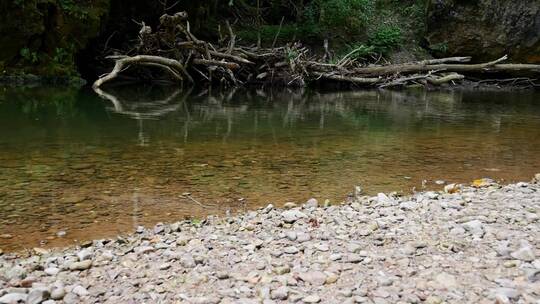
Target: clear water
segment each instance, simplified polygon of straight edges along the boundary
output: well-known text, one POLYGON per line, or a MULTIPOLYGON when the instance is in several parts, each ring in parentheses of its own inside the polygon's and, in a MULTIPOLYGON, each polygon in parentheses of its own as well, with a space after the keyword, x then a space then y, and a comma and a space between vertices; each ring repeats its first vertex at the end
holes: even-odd
POLYGON ((434 180, 466 183, 476 178, 490 177, 508 182, 530 179, 533 174, 540 172, 540 94, 532 92, 438 92, 410 91, 406 92, 370 91, 326 93, 321 92, 277 90, 270 91, 188 92, 165 88, 130 87, 104 92, 100 98, 94 92, 49 88, 0 90, 0 235, 0 248, 5 251, 42 246, 62 246, 85 240, 131 231, 137 226, 214 214, 232 213, 273 203, 277 205, 290 201, 301 203, 312 197, 339 203, 359 184, 369 193, 396 191, 411 192, 413 188, 420 189, 424 179, 430 188, 441 188, 434 180), (66 236, 58 237, 58 231, 66 231, 66 236))

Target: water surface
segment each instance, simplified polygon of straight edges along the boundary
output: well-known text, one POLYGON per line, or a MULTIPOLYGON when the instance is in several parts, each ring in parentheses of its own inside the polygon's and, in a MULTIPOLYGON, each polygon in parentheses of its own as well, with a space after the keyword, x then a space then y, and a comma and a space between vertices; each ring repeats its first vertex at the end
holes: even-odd
POLYGON ((441 188, 432 181, 469 182, 474 178, 490 177, 508 182, 527 180, 540 170, 540 94, 532 92, 413 92, 372 91, 325 93, 309 91, 265 91, 191 92, 139 86, 107 91, 100 97, 92 92, 61 89, 0 89, 0 235, 0 249, 15 250, 40 246, 62 246, 78 241, 109 236, 128 231, 139 225, 251 209, 271 202, 278 205, 290 201, 301 203, 310 197, 335 202, 343 201, 356 185, 361 185, 369 193, 419 190, 424 179, 430 187, 441 188), (56 236, 59 231, 66 232, 65 237, 56 236))

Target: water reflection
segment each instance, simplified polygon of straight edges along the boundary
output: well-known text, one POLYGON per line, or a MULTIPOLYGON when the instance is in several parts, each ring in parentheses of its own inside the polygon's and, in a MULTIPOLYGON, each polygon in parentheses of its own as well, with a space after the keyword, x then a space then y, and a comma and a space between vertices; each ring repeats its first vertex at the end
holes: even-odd
POLYGON ((44 240, 53 245, 128 231, 137 225, 214 214, 223 214, 268 203, 301 202, 310 197, 339 202, 359 183, 369 192, 401 190, 407 192, 422 186, 422 180, 443 179, 461 183, 484 175, 511 181, 526 179, 539 170, 540 158, 540 108, 538 93, 387 91, 330 92, 280 90, 250 90, 189 92, 168 88, 128 87, 99 92, 99 96, 87 91, 44 89, 20 90, 0 90, 0 230, 14 237, 0 240, 0 248, 5 250, 38 245, 44 240), (66 238, 55 237, 57 231, 67 231, 66 238))

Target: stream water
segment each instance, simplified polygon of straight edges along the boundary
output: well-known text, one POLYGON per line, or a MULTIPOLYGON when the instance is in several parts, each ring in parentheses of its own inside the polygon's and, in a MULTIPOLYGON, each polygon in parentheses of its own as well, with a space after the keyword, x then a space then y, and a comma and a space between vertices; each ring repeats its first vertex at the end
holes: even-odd
POLYGON ((413 188, 420 189, 424 179, 428 188, 441 189, 434 180, 467 183, 476 178, 489 177, 506 182, 527 180, 540 171, 540 92, 514 92, 451 91, 447 92, 397 91, 322 92, 281 90, 267 91, 243 90, 223 92, 190 92, 139 86, 102 92, 102 98, 90 91, 48 88, 26 89, 0 89, 0 248, 5 251, 47 246, 63 246, 86 240, 132 231, 137 226, 256 208, 271 203, 278 205, 291 201, 301 203, 312 197, 337 203, 342 202, 357 184, 369 194, 393 191, 411 192, 413 188))

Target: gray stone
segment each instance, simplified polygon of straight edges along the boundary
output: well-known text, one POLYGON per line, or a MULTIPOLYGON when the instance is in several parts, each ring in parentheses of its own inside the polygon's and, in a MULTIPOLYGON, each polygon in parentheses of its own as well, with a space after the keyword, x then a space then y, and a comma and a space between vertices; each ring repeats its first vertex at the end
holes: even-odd
POLYGON ((318 303, 322 300, 321 299, 318 295, 309 295, 301 299, 305 303, 318 303))
POLYGON ((25 302, 28 296, 26 294, 16 293, 9 293, 0 297, 0 302, 1 304, 5 304, 24 303, 25 302))
POLYGON ((77 295, 83 297, 81 296, 85 296, 89 294, 88 290, 82 286, 80 285, 78 285, 73 288, 72 292, 77 295))
POLYGON ((285 209, 292 209, 297 207, 297 204, 293 202, 288 202, 284 204, 283 207, 285 209))
POLYGON ((85 261, 71 263, 69 266, 69 269, 72 270, 78 270, 80 271, 89 269, 92 265, 92 261, 90 260, 83 260, 85 261))
POLYGON ((359 263, 363 261, 365 257, 362 256, 358 254, 349 254, 347 257, 347 261, 350 263, 359 263))
POLYGON ((216 296, 205 296, 201 297, 195 297, 189 300, 191 301, 188 302, 195 304, 217 304, 221 302, 221 298, 216 296))
POLYGON ((164 263, 159 266, 159 270, 166 270, 170 268, 171 268, 171 264, 167 263, 164 263))
POLYGON ((77 257, 79 258, 79 261, 91 260, 93 257, 93 252, 91 250, 87 249, 83 249, 77 253, 77 257))
POLYGON ((26 275, 26 270, 22 267, 18 265, 15 266, 7 269, 4 273, 5 278, 9 280, 18 279, 23 279, 26 275))
POLYGON ((310 272, 305 272, 298 275, 301 280, 315 286, 321 286, 325 284, 327 278, 326 274, 320 271, 308 271, 310 272))
POLYGON ((47 275, 52 276, 53 276, 57 275, 60 271, 60 269, 55 267, 51 267, 44 269, 44 271, 47 275))
POLYGON ((531 262, 535 260, 535 255, 532 249, 529 246, 525 246, 511 253, 511 257, 527 262, 531 262))
POLYGON ((527 278, 529 282, 534 283, 540 282, 540 269, 536 268, 538 269, 529 269, 525 272, 527 273, 527 278))
POLYGON ((458 286, 457 285, 457 281, 455 276, 444 272, 443 272, 436 275, 435 280, 439 288, 443 288, 449 290, 453 289, 458 286))
POLYGON ((394 200, 386 195, 387 194, 382 193, 378 193, 377 196, 377 202, 381 204, 385 204, 394 203, 394 200))
POLYGON ((338 253, 334 254, 331 254, 329 258, 331 261, 335 261, 343 259, 342 258, 342 254, 338 253))
POLYGON ((288 297, 289 290, 288 289, 286 286, 282 286, 278 288, 271 291, 271 299, 280 300, 286 300, 288 297))
POLYGON ((297 247, 293 246, 288 246, 283 249, 283 252, 289 254, 295 254, 299 252, 299 249, 297 247))
POLYGON ((229 274, 226 272, 222 272, 224 271, 216 273, 216 277, 221 280, 224 280, 229 278, 229 274))
POLYGON ((164 232, 165 231, 165 227, 164 227, 163 223, 158 223, 154 226, 153 230, 154 234, 160 234, 164 232))
POLYGON ((516 289, 510 288, 498 288, 493 291, 495 297, 498 296, 502 296, 507 298, 511 300, 518 300, 520 296, 520 294, 516 289))
POLYGON ((311 238, 310 234, 302 232, 298 233, 297 234, 297 239, 296 241, 300 243, 303 243, 311 240, 311 238))
POLYGON ((63 301, 66 304, 76 304, 80 303, 80 299, 79 298, 76 294, 72 293, 68 293, 64 296, 63 301))
POLYGON ((305 207, 308 208, 317 208, 319 205, 318 200, 314 198, 310 198, 305 204, 305 207))
POLYGON ((138 254, 145 254, 150 253, 155 251, 155 248, 151 246, 142 246, 137 248, 136 248, 135 252, 138 254))
POLYGON ((65 290, 63 287, 53 288, 50 295, 51 299, 56 300, 62 300, 66 294, 65 290))
POLYGON ((28 295, 26 302, 28 304, 39 304, 48 299, 50 295, 49 291, 47 289, 41 288, 37 288, 39 289, 32 289, 28 295))
POLYGON ((297 238, 297 233, 293 231, 287 231, 286 233, 285 231, 285 236, 291 241, 295 241, 297 238))
POLYGON ((285 223, 293 223, 298 220, 303 218, 307 218, 307 215, 302 212, 298 210, 292 209, 294 210, 289 210, 285 211, 281 214, 282 218, 285 223))
POLYGON ((181 231, 181 228, 179 223, 174 223, 170 225, 170 228, 172 232, 177 232, 181 231))
POLYGON ((483 224, 481 221, 477 220, 473 220, 465 223, 463 223, 463 227, 466 231, 470 232, 473 236, 478 237, 482 237, 484 234, 483 224))
POLYGON ((282 275, 290 272, 290 267, 286 266, 279 266, 274 268, 274 272, 279 275, 282 275))

